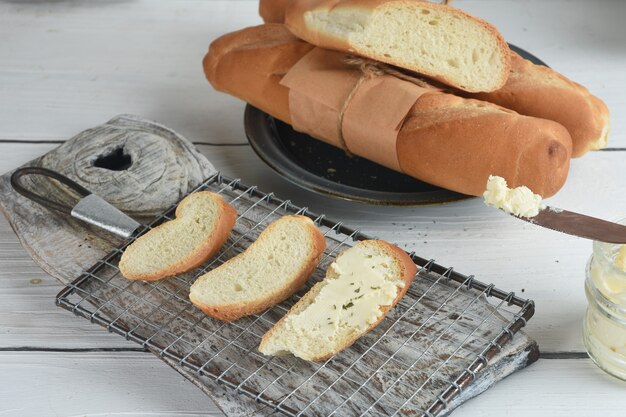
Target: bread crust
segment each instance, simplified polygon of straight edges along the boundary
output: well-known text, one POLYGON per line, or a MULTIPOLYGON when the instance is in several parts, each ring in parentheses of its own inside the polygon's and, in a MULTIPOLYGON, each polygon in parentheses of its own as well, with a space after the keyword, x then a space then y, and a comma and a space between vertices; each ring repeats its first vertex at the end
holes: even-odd
MULTIPOLYGON (((200 191, 189 196, 194 195, 203 194, 211 197, 219 206, 219 217, 214 231, 204 243, 186 257, 182 259, 170 267, 150 274, 135 274, 127 268, 127 263, 132 261, 133 251, 133 245, 128 246, 122 255, 119 264, 119 269, 124 277, 131 280, 156 281, 183 273, 193 269, 199 266, 218 252, 228 237, 235 223, 237 216, 237 210, 229 204, 218 194, 206 191, 200 191)), ((175 213, 176 219, 162 224, 137 239, 138 241, 148 234, 156 233, 167 224, 172 222, 176 222, 179 217, 190 200, 188 196, 180 202, 176 209, 175 213)))
MULTIPOLYGON (((397 294, 391 305, 385 306, 380 306, 381 315, 377 321, 373 323, 361 333, 348 340, 345 344, 324 355, 307 359, 316 362, 323 361, 354 344, 358 339, 372 330, 379 324, 404 296, 409 289, 418 269, 416 265, 405 251, 388 242, 380 240, 369 240, 360 242, 368 245, 377 246, 383 251, 390 255, 399 265, 404 283, 403 287, 398 289, 397 294)), ((261 351, 263 346, 273 335, 279 328, 288 315, 297 311, 299 304, 306 303, 316 295, 315 287, 321 285, 318 283, 310 290, 269 330, 263 336, 259 348, 261 351)))
POLYGON ((289 89, 280 84, 281 79, 302 57, 312 50, 314 46, 299 39, 293 35, 281 24, 265 24, 244 29, 224 35, 213 42, 203 60, 203 68, 208 81, 216 89, 241 98, 258 108, 264 109, 277 118, 287 123, 291 123, 289 108, 289 89))
POLYGON ((513 110, 524 115, 542 118, 557 122, 565 126, 571 135, 573 146, 572 157, 580 157, 590 150, 596 150, 606 147, 610 128, 610 118, 608 108, 604 102, 590 93, 585 87, 570 80, 561 74, 549 68, 534 64, 511 51, 512 70, 507 83, 500 89, 493 92, 472 94, 467 96, 494 103, 513 110))
POLYGON ((504 38, 494 26, 459 9, 446 5, 417 0, 298 0, 285 3, 280 1, 271 8, 275 17, 280 15, 280 8, 286 5, 285 16, 285 25, 294 34, 300 38, 320 47, 358 54, 362 56, 405 68, 427 76, 433 79, 468 92, 487 91, 493 91, 502 87, 507 80, 511 66, 509 48, 504 38), (347 38, 342 38, 316 29, 307 24, 305 17, 307 13, 339 10, 357 13, 371 13, 378 8, 382 9, 399 4, 449 14, 461 19, 470 20, 491 34, 496 43, 502 67, 499 77, 494 79, 492 87, 486 90, 479 87, 463 86, 449 76, 439 73, 435 73, 427 68, 398 61, 384 55, 364 50, 355 50, 355 46, 351 44, 347 38))
MULTIPOLYGON (((301 289, 314 271, 324 253, 326 246, 326 241, 323 235, 308 217, 297 215, 285 216, 286 217, 298 218, 301 221, 305 221, 313 242, 311 256, 291 281, 277 292, 268 297, 250 300, 244 303, 241 302, 216 306, 204 304, 190 293, 190 301, 209 316, 222 321, 230 322, 246 316, 258 313, 283 301, 301 289)), ((257 240, 257 242, 265 238, 262 233, 257 240)), ((272 225, 271 223, 265 231, 271 231, 272 225)), ((234 262, 236 257, 227 261, 226 263, 234 262)))
POLYGON ((477 100, 465 99, 442 93, 433 93, 421 97, 411 109, 398 136, 397 149, 402 170, 410 175, 432 184, 482 197, 489 175, 503 176, 511 187, 526 185, 536 193, 546 197, 554 195, 565 183, 570 165, 571 140, 567 130, 559 124, 548 120, 522 116, 502 108, 498 111, 477 100), (472 166, 462 172, 454 167, 472 166))
POLYGON ((265 23, 284 23, 285 13, 286 7, 290 0, 259 0, 259 14, 262 18, 265 23))

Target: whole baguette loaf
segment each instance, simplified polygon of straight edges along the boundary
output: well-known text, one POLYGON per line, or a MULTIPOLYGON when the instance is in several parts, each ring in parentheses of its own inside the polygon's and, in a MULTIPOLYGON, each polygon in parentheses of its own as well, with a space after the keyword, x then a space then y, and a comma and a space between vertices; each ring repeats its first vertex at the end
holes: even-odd
POLYGON ((350 346, 359 338, 377 326, 407 292, 417 271, 417 267, 406 253, 397 247, 385 241, 368 240, 360 242, 338 255, 335 261, 329 267, 324 280, 314 285, 262 338, 259 351, 267 355, 283 355, 289 353, 306 360, 315 361, 322 361, 350 346))
MULTIPOLYGON (((555 194, 566 180, 571 152, 571 139, 565 128, 552 121, 522 116, 514 112, 486 102, 462 98, 435 89, 419 97, 409 112, 400 129, 397 142, 397 154, 402 171, 420 180, 465 194, 481 196, 490 175, 503 176, 511 186, 525 185, 546 198, 555 194)), ((215 89, 232 94, 244 100, 287 123, 291 123, 289 107, 289 89, 279 82, 296 62, 312 50, 313 46, 293 36, 282 24, 266 24, 225 35, 213 42, 204 60, 205 74, 215 89)))
POLYGON ((590 93, 585 87, 568 79, 559 73, 549 68, 534 64, 511 51, 512 68, 507 83, 500 89, 494 92, 470 94, 465 96, 491 102, 513 110, 521 114, 556 121, 568 129, 572 139, 572 157, 578 157, 590 150, 596 150, 606 147, 610 128, 609 110, 604 102, 590 93))
POLYGON ((490 24, 453 7, 420 0, 293 0, 288 2, 285 14, 285 25, 295 35, 317 46, 356 54, 414 71, 468 92, 493 91, 505 85, 510 69, 510 51, 502 35, 490 24))

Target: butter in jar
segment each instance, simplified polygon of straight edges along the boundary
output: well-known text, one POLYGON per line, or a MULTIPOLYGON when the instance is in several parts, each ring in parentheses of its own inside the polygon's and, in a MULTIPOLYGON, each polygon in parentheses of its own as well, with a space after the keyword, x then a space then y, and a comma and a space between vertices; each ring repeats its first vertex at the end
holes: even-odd
MULTIPOLYGON (((583 338, 588 354, 599 367, 608 373, 622 380, 626 380, 626 245, 618 245, 599 242, 593 242, 593 253, 588 263, 586 272, 585 291, 589 304, 583 324, 583 338)), ((626 224, 626 218, 619 223, 626 224)))

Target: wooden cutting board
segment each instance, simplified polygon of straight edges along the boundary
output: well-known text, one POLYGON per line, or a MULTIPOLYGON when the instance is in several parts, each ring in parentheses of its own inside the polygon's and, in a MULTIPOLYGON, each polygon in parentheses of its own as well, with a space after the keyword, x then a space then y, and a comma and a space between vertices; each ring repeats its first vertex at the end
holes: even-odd
MULTIPOLYGON (((104 124, 80 133, 55 149, 25 165, 45 167, 59 172, 71 178, 141 222, 145 222, 172 205, 198 185, 215 170, 211 163, 193 147, 191 143, 175 132, 157 123, 128 115, 120 115, 104 124)), ((14 192, 10 185, 10 172, 0 177, 0 207, 26 250, 41 267, 64 284, 68 284, 112 249, 122 243, 121 239, 86 225, 72 218, 49 211, 14 192)), ((524 333, 518 333, 512 342, 501 351, 473 384, 449 405, 448 413, 465 401, 483 392, 498 381, 536 361, 539 355, 537 344, 524 333)), ((272 410, 210 380, 187 370, 174 361, 162 359, 206 393, 227 416, 263 416, 272 414, 272 410)), ((76 196, 47 180, 25 177, 26 187, 72 205, 76 196)))

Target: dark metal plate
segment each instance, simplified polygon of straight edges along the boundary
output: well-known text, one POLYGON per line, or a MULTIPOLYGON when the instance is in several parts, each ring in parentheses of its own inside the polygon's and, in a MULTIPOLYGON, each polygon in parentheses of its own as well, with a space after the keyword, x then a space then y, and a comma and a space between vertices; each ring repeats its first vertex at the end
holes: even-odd
MULTIPOLYGON (((466 199, 472 197, 431 185, 356 156, 348 156, 344 151, 295 131, 288 125, 248 104, 245 111, 244 122, 246 134, 250 145, 261 159, 284 178, 301 187, 314 192, 342 199, 380 205, 416 205, 437 204, 466 199)), ((530 61, 540 65, 546 65, 542 60, 511 44, 511 49, 530 61)))

